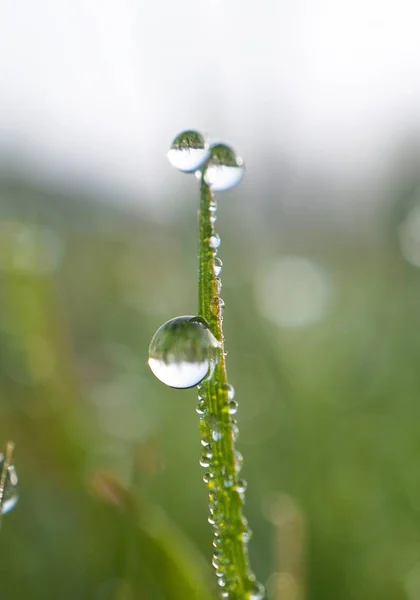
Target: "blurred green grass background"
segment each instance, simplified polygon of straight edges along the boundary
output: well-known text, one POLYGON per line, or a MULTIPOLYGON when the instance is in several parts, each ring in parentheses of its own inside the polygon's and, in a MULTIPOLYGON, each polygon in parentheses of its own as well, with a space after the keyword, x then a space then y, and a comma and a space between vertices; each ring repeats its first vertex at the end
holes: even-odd
MULTIPOLYGON (((154 332, 167 318, 196 312, 196 199, 191 185, 190 197, 175 214, 155 220, 67 191, 50 189, 5 177, 0 188, 0 440, 16 442, 15 463, 20 478, 18 506, 6 516, 0 535, 0 599, 121 600, 215 598, 211 561, 211 531, 206 521, 207 501, 198 460, 200 453, 195 390, 169 390, 153 378, 147 366, 147 347, 154 332)), ((250 545, 252 564, 272 600, 381 598, 391 600, 420 598, 420 369, 420 272, 402 256, 397 234, 400 222, 416 197, 409 184, 406 191, 397 192, 369 222, 334 226, 333 220, 289 219, 285 211, 239 209, 240 191, 220 199, 218 228, 222 241, 220 256, 225 264, 222 276, 229 377, 239 402, 239 448, 245 457, 243 474, 248 483, 246 514, 254 533, 250 545), (262 308, 266 271, 283 257, 298 255, 321 267, 330 293, 321 315, 302 326, 282 326, 262 308)), ((271 305, 286 313, 296 307, 296 296, 284 304, 281 288, 273 287, 271 305)), ((303 282, 304 307, 319 297, 303 282)))

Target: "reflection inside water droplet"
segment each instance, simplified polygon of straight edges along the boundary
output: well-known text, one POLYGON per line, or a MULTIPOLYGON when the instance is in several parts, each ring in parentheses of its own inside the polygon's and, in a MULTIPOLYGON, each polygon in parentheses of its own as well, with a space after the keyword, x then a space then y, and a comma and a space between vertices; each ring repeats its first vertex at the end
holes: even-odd
POLYGON ((158 379, 170 387, 179 388, 189 388, 195 386, 206 378, 211 376, 220 356, 220 344, 213 335, 204 320, 198 317, 187 315, 171 319, 159 328, 153 337, 149 347, 149 358, 148 363, 152 371, 158 379))
POLYGON ((203 135, 196 131, 190 130, 181 133, 174 139, 168 152, 168 158, 172 165, 183 172, 195 172, 206 161, 210 154, 209 147, 203 135))
POLYGON ((224 144, 217 144, 210 147, 210 157, 205 166, 204 177, 205 182, 215 191, 225 191, 237 185, 241 180, 244 174, 243 160, 235 154, 232 148, 224 144))

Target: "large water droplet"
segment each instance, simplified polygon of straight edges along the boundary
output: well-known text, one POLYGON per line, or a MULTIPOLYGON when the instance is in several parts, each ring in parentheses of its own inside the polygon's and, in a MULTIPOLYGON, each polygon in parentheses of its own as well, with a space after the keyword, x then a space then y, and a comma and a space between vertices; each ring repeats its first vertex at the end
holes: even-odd
POLYGON ((208 158, 210 153, 209 146, 206 142, 202 134, 196 131, 188 130, 181 133, 174 139, 168 152, 168 158, 171 164, 178 169, 187 173, 196 171, 208 158))
POLYGON ((206 378, 211 376, 220 356, 220 345, 203 319, 189 315, 174 318, 168 321, 158 329, 151 341, 149 348, 149 358, 148 363, 152 371, 158 379, 167 385, 174 388, 189 388, 195 386, 206 378))
POLYGON ((206 164, 204 174, 204 179, 207 184, 212 187, 213 191, 222 191, 230 189, 240 182, 244 174, 243 160, 237 156, 233 149, 226 145, 222 144, 217 144, 210 147, 210 157, 206 164))
MULTIPOLYGON (((17 503, 18 499, 18 494, 17 490, 18 480, 17 474, 14 465, 8 465, 7 472, 5 481, 5 485, 3 493, 2 514, 6 514, 14 508, 17 503)), ((0 454, 0 473, 2 473, 5 458, 3 454, 0 454)))

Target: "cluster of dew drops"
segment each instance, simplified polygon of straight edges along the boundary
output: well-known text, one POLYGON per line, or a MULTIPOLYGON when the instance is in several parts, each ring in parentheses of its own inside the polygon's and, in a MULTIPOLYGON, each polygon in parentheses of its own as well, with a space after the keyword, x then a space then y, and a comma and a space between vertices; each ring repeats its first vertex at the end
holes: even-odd
MULTIPOLYGON (((234 486, 239 502, 245 502, 246 480, 238 479, 235 484, 234 477, 216 472, 218 460, 214 460, 214 447, 222 438, 221 424, 216 416, 210 412, 204 382, 211 378, 221 355, 221 346, 203 318, 192 315, 183 315, 169 320, 160 327, 152 338, 149 348, 149 366, 156 377, 170 387, 183 389, 198 386, 198 402, 196 411, 200 417, 200 426, 202 453, 200 464, 206 471, 203 480, 209 490, 209 522, 213 528, 214 537, 213 541, 214 551, 212 561, 223 598, 234 598, 237 587, 235 569, 224 550, 231 541, 231 528, 240 537, 245 549, 251 533, 245 518, 229 527, 229 523, 219 499, 234 486), (224 489, 220 489, 220 480, 224 489)), ((243 161, 229 146, 220 143, 209 145, 201 133, 194 131, 184 131, 174 139, 168 153, 169 162, 178 169, 187 173, 195 173, 198 179, 203 178, 206 184, 215 192, 227 190, 238 184, 244 175, 243 161)), ((214 232, 207 241, 213 254, 210 263, 220 295, 222 262, 217 255, 220 244, 220 237, 214 232)), ((227 405, 234 442, 238 436, 238 427, 234 417, 238 407, 233 386, 226 384, 227 405)), ((256 581, 253 572, 248 572, 248 600, 261 600, 264 596, 264 587, 256 581)), ((235 450, 234 463, 237 476, 242 466, 242 455, 235 450)), ((216 220, 216 204, 213 200, 209 208, 212 227, 216 220)), ((220 307, 224 308, 224 301, 220 299, 220 307)))

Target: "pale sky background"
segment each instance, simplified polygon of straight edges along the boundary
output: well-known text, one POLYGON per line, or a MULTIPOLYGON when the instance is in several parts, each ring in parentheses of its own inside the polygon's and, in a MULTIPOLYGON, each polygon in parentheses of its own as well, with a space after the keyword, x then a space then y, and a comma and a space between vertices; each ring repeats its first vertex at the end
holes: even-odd
POLYGON ((370 181, 384 172, 409 131, 420 131, 420 5, 417 0, 258 0, 188 0, 147 2, 138 0, 0 0, 0 161, 17 160, 22 169, 45 179, 86 182, 140 199, 143 193, 158 203, 165 200, 178 176, 169 166, 165 155, 171 140, 183 128, 197 128, 215 138, 233 143, 244 157, 249 172, 257 178, 275 176, 260 158, 269 152, 287 157, 293 167, 315 171, 336 181, 370 181))

